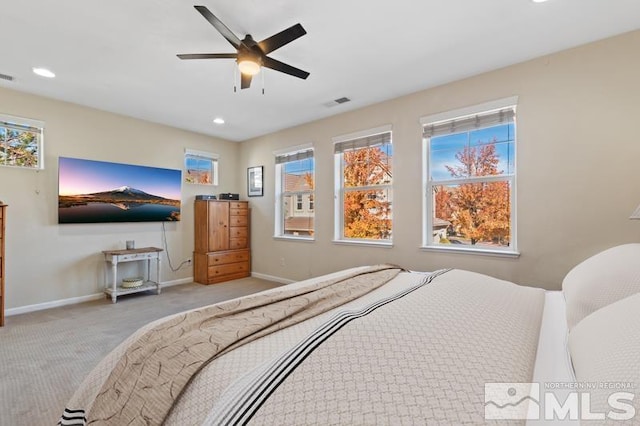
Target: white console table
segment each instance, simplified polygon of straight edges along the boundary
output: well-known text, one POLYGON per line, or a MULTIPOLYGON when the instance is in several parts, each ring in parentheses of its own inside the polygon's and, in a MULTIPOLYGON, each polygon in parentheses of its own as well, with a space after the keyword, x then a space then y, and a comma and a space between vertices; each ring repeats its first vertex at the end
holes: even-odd
POLYGON ((156 247, 145 247, 145 248, 114 250, 109 250, 103 251, 107 265, 111 264, 111 284, 107 278, 107 270, 110 268, 105 268, 105 293, 111 296, 112 303, 116 303, 118 296, 156 289, 158 296, 161 292, 160 281, 160 253, 164 250, 156 247), (117 272, 118 264, 124 262, 131 262, 133 261, 146 261, 147 267, 146 277, 143 277, 144 281, 141 285, 129 288, 125 288, 117 285, 117 272), (152 282, 150 272, 151 264, 151 260, 156 260, 156 280, 152 282))

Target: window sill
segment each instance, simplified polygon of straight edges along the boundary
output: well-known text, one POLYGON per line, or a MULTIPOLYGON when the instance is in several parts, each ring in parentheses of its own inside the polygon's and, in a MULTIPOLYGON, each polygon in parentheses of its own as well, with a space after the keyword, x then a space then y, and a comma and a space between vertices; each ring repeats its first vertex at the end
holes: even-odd
POLYGON ((290 236, 273 236, 273 240, 290 241, 311 242, 315 242, 315 238, 311 237, 290 236))
POLYGON ((392 248, 394 243, 390 242, 364 241, 362 240, 332 240, 332 243, 342 245, 347 245, 364 246, 371 247, 392 248))
POLYGON ((486 249, 454 247, 430 246, 422 246, 420 250, 426 251, 430 251, 444 253, 452 253, 467 254, 484 256, 488 256, 510 258, 519 258, 520 253, 516 251, 509 251, 486 249))

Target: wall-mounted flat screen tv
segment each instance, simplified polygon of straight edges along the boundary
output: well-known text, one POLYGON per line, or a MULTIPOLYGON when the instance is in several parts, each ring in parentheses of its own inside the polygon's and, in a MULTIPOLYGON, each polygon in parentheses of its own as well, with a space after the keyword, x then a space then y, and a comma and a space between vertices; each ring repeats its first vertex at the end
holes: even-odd
POLYGON ((59 191, 58 224, 79 223, 180 221, 181 193, 181 171, 177 170, 64 157, 59 157, 59 191))

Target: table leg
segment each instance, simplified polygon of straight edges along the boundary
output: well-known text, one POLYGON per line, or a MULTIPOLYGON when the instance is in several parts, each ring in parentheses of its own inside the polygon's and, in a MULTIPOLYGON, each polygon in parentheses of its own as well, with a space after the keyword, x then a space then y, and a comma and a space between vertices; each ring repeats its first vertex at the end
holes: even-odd
POLYGON ((112 303, 116 303, 117 299, 117 292, 116 294, 117 288, 117 260, 113 259, 112 262, 112 292, 111 296, 112 300, 112 303))
POLYGON ((156 259, 156 273, 157 293, 159 296, 161 292, 160 275, 160 255, 158 252, 158 256, 156 259))

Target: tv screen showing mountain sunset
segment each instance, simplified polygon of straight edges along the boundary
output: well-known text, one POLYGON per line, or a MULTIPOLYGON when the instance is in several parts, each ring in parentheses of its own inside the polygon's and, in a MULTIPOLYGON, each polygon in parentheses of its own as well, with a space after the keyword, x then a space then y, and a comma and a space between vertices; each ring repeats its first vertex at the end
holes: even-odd
POLYGON ((59 191, 58 224, 73 223, 136 222, 159 221, 180 221, 181 187, 181 171, 177 170, 64 157, 59 157, 59 191))

